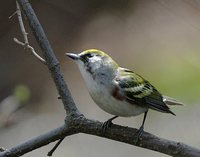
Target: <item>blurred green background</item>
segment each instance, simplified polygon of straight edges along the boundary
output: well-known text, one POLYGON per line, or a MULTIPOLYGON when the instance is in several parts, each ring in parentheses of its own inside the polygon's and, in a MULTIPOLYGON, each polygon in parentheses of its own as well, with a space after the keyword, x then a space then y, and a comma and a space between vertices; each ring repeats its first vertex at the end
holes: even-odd
MULTIPOLYGON (((93 48, 103 50, 109 54, 122 66, 133 70, 147 79, 163 94, 177 99, 186 104, 184 107, 173 107, 172 111, 176 113, 176 117, 166 114, 151 111, 146 122, 145 130, 156 135, 169 139, 184 142, 193 146, 200 147, 199 135, 200 101, 200 64, 199 60, 200 56, 200 2, 195 0, 186 1, 178 0, 121 0, 109 1, 99 0, 93 1, 87 0, 83 1, 79 0, 72 1, 68 0, 59 0, 55 1, 51 0, 36 0, 30 1, 51 43, 56 55, 61 63, 62 70, 76 103, 78 107, 87 117, 104 121, 112 116, 99 109, 91 99, 88 93, 85 85, 76 65, 63 54, 67 52, 80 52, 86 49, 93 48)), ((61 103, 57 98, 57 92, 47 68, 29 53, 25 51, 22 47, 13 42, 13 36, 22 41, 22 37, 16 15, 10 21, 8 18, 15 10, 15 2, 11 0, 2 2, 0 9, 0 73, 0 124, 0 147, 9 148, 48 131, 59 126, 64 122, 65 112, 61 103), (16 87, 23 87, 23 92, 27 101, 22 103, 13 99, 16 87), (15 106, 11 110, 11 106, 15 106)), ((75 136, 67 137, 55 153, 54 156, 63 157, 67 155, 74 157, 81 156, 109 157, 114 156, 118 157, 122 156, 153 157, 168 156, 162 154, 121 143, 87 135, 80 134, 75 136)), ((131 118, 119 118, 113 123, 135 127, 139 127, 142 121, 143 115, 131 118)), ((37 156, 44 156, 52 148, 53 144, 47 146, 25 155, 26 157, 37 156)), ((41 51, 36 42, 26 20, 25 19, 26 28, 29 34, 30 43, 40 55, 41 51)))

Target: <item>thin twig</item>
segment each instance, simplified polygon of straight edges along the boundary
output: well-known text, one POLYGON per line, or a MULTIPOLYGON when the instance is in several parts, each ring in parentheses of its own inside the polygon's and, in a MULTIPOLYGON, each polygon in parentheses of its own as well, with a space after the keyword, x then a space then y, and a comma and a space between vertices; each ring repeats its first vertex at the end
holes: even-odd
POLYGON ((33 55, 40 61, 44 64, 46 64, 46 61, 41 57, 37 54, 33 47, 29 45, 28 36, 28 34, 25 29, 21 13, 21 10, 18 2, 16 0, 16 5, 17 9, 15 13, 14 13, 8 18, 12 18, 12 15, 13 17, 16 13, 17 14, 20 27, 24 40, 24 42, 19 41, 17 38, 12 39, 15 40, 13 41, 20 45, 24 47, 24 49, 26 49, 32 52, 33 55))
POLYGON ((18 18, 20 27, 21 29, 22 35, 23 33, 24 41, 25 45, 28 45, 29 44, 27 34, 28 36, 28 34, 25 29, 23 22, 22 15, 21 14, 21 10, 19 5, 17 1, 16 0, 17 14, 18 18))
POLYGON ((13 38, 14 42, 15 42, 20 45, 21 45, 25 48, 30 50, 37 59, 39 59, 39 61, 40 61, 44 64, 46 64, 46 61, 36 53, 33 47, 28 44, 27 46, 25 43, 24 43, 20 41, 16 38, 13 38))
POLYGON ((10 19, 15 15, 17 14, 17 11, 16 11, 10 15, 9 18, 10 19))
POLYGON ((52 156, 55 151, 60 144, 64 139, 66 137, 62 138, 55 144, 55 145, 48 153, 47 155, 50 156, 52 156))

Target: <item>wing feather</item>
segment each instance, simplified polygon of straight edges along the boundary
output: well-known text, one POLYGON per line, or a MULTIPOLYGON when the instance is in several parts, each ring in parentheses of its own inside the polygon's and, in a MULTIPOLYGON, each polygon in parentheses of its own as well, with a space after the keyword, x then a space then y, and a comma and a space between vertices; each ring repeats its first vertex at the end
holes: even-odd
POLYGON ((115 79, 115 81, 121 91, 125 96, 126 100, 127 101, 133 104, 137 104, 142 106, 146 106, 154 110, 160 111, 161 112, 170 113, 174 115, 175 115, 163 101, 163 99, 162 95, 158 92, 154 86, 153 86, 146 80, 139 75, 128 69, 120 68, 118 72, 118 74, 115 79))

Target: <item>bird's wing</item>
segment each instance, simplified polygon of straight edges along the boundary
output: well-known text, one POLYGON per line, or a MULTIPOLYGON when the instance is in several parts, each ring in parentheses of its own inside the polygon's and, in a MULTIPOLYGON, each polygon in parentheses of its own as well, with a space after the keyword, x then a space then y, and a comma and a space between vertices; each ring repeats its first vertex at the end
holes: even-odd
POLYGON ((161 94, 146 80, 139 75, 128 69, 120 68, 118 72, 118 74, 115 78, 114 81, 116 85, 119 88, 119 92, 121 92, 127 101, 133 104, 137 104, 142 106, 146 106, 150 108, 158 111, 163 112, 174 114, 169 108, 163 101, 163 98, 161 94))

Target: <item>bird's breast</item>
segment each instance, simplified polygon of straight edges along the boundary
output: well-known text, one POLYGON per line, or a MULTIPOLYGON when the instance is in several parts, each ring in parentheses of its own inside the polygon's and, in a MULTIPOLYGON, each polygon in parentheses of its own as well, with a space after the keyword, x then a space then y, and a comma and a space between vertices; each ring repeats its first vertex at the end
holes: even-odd
POLYGON ((106 112, 111 114, 114 115, 125 117, 135 116, 145 112, 147 109, 135 104, 131 104, 125 100, 125 98, 120 95, 119 94, 117 90, 120 90, 118 89, 114 89, 115 87, 112 83, 112 81, 111 80, 102 80, 106 78, 104 78, 100 75, 96 75, 96 77, 92 76, 88 73, 85 71, 83 71, 81 72, 85 81, 90 94, 95 103, 103 110, 106 112))

